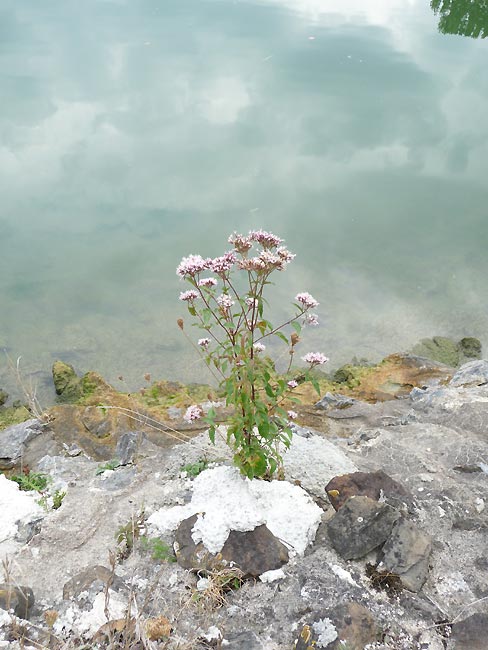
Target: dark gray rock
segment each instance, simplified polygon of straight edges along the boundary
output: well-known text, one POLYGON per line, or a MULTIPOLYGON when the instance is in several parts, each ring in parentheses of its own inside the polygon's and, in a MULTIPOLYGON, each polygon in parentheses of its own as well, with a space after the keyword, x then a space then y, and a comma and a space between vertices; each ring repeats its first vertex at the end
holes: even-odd
POLYGON ((30 587, 22 586, 15 586, 7 584, 0 584, 0 608, 7 611, 13 609, 15 615, 23 619, 28 619, 35 601, 34 594, 30 587))
POLYGON ((482 345, 480 340, 474 337, 466 337, 461 339, 458 344, 460 351, 461 358, 466 361, 470 359, 482 359, 482 345))
POLYGON ((336 511, 343 506, 350 497, 355 496, 366 496, 377 501, 381 498, 390 505, 399 509, 404 509, 413 510, 414 498, 404 487, 381 470, 374 472, 356 472, 335 477, 329 482, 325 488, 327 494, 332 505, 336 511))
POLYGON ((119 461, 122 466, 134 462, 140 444, 143 438, 143 432, 130 431, 121 435, 117 443, 115 451, 115 456, 119 461))
POLYGON ((357 559, 363 557, 372 550, 383 544, 390 534, 395 521, 400 517, 400 513, 390 506, 386 504, 379 503, 365 496, 357 496, 349 499, 336 513, 328 523, 328 533, 332 544, 337 552, 345 559, 357 559))
POLYGON ((383 555, 382 560, 378 566, 379 570, 386 570, 400 577, 405 588, 415 592, 419 591, 427 578, 429 566, 429 560, 432 548, 432 541, 429 535, 419 530, 415 524, 405 518, 401 518, 394 524, 390 536, 384 545, 382 551, 383 555))
POLYGON ((265 647, 257 635, 251 631, 245 631, 237 633, 232 633, 224 637, 226 642, 225 646, 226 650, 265 650, 265 647))
POLYGON ((464 364, 455 374, 450 381, 450 385, 455 387, 466 386, 480 386, 488 383, 488 361, 484 360, 476 360, 464 364))
POLYGON ((220 570, 226 567, 233 566, 239 568, 243 573, 245 577, 256 577, 268 571, 280 568, 288 561, 288 550, 269 530, 265 525, 258 526, 254 530, 245 532, 231 531, 228 538, 220 552, 216 554, 210 553, 201 542, 197 544, 193 541, 191 533, 199 515, 195 515, 181 522, 176 532, 175 539, 175 551, 178 563, 184 568, 192 570, 220 570))
POLYGON ((315 405, 315 407, 323 410, 340 409, 346 409, 350 407, 357 401, 353 398, 337 393, 333 393, 327 392, 315 405))
POLYGON ((19 424, 12 426, 0 431, 0 469, 10 469, 14 467, 21 461, 27 445, 31 440, 42 433, 47 426, 38 419, 31 419, 19 424))
POLYGON ((448 645, 448 650, 485 650, 488 646, 488 614, 484 613, 475 613, 466 619, 452 625, 452 635, 448 645))

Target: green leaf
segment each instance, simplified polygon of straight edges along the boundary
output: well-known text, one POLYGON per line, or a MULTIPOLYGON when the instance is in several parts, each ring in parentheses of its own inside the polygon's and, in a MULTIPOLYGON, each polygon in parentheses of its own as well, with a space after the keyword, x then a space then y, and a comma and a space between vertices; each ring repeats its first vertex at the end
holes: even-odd
POLYGON ((215 444, 215 437, 216 429, 214 425, 211 425, 209 429, 209 438, 212 444, 215 444))
POLYGON ((296 332, 298 334, 300 334, 302 328, 299 322, 297 321, 293 321, 291 324, 293 328, 296 332))
POLYGON ((312 377, 310 380, 312 384, 312 385, 319 396, 321 395, 321 392, 319 384, 317 380, 318 379, 316 379, 312 377))
POLYGON ((281 339, 286 345, 289 345, 289 343, 288 339, 282 332, 278 331, 274 333, 276 334, 275 335, 281 339))

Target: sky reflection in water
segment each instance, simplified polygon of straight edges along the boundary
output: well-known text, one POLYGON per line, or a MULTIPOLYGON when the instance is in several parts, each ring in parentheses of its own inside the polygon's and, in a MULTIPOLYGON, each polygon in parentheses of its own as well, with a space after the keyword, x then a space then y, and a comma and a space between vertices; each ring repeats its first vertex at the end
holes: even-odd
MULTIPOLYGON (((186 380, 208 377, 175 326, 182 313, 175 267, 181 257, 194 251, 211 256, 222 252, 229 232, 263 226, 284 237, 297 258, 275 289, 274 316, 285 316, 290 296, 307 289, 320 300, 323 326, 311 332, 302 350, 322 349, 336 366, 356 355, 372 358, 411 346, 419 337, 435 335, 479 335, 488 346, 487 243, 488 77, 486 73, 487 41, 442 35, 437 30, 457 32, 452 20, 464 3, 411 0, 263 0, 259 2, 215 0, 86 1, 82 4, 5 0, 0 11, 0 196, 0 343, 14 356, 23 355, 28 370, 48 371, 55 357, 65 358, 79 370, 96 368, 113 380, 122 373, 131 387, 141 386, 143 373, 186 380)), ((0 386, 11 384, 5 364, 0 369, 0 386)), ((485 34, 479 18, 470 33, 485 34)))

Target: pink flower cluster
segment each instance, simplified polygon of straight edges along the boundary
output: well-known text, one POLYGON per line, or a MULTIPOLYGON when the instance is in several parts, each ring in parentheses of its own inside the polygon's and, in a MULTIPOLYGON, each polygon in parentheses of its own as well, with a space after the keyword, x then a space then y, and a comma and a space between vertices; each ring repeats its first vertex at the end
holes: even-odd
POLYGON ((226 294, 222 294, 217 297, 217 302, 222 309, 228 309, 234 305, 235 301, 226 294))
POLYGON ((253 344, 253 347, 256 352, 263 352, 266 348, 267 347, 263 344, 259 342, 257 342, 253 344))
POLYGON ((208 347, 211 341, 210 338, 202 338, 198 340, 198 346, 199 346, 205 350, 207 350, 208 347))
POLYGON ((209 278, 204 278, 199 280, 197 284, 198 284, 199 287, 212 287, 217 285, 217 281, 216 279, 212 277, 207 277, 209 278))
POLYGON ((290 389, 294 389, 294 388, 298 387, 298 382, 295 380, 291 380, 287 382, 287 384, 290 389))
POLYGON ((197 274, 209 268, 212 260, 209 258, 205 259, 198 255, 191 254, 187 257, 184 257, 178 266, 176 271, 177 275, 183 278, 187 276, 193 277, 197 274))
POLYGON ((179 299, 183 301, 187 301, 191 302, 198 298, 199 296, 198 292, 195 290, 191 289, 180 293, 179 299))
POLYGON ((227 251, 224 255, 211 260, 211 269, 216 273, 220 275, 227 273, 237 261, 236 254, 232 251, 227 251))
POLYGON ((316 308, 319 304, 317 300, 313 296, 307 292, 298 293, 295 297, 295 301, 300 302, 304 309, 316 308))
POLYGON ((319 325, 319 320, 317 314, 311 313, 307 313, 309 314, 306 314, 303 320, 303 325, 315 326, 319 325))
POLYGON ((199 419, 203 416, 203 412, 202 408, 198 405, 192 405, 187 408, 185 415, 183 417, 184 420, 190 423, 191 422, 199 419))
POLYGON ((284 240, 271 233, 261 229, 259 230, 253 230, 249 232, 249 239, 254 242, 258 243, 264 248, 275 248, 281 244, 284 240))
POLYGON ((310 352, 305 355, 302 360, 312 365, 322 365, 329 361, 328 357, 323 354, 319 352, 310 352))

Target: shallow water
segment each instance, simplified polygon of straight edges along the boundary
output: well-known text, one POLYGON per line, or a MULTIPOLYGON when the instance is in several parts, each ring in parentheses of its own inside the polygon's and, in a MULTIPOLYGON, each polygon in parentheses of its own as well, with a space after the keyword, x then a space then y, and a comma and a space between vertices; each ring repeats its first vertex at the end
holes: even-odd
MULTIPOLYGON (((355 355, 376 359, 389 352, 408 348, 424 335, 477 336, 488 346, 488 218, 488 99, 488 40, 439 33, 438 29, 475 33, 486 30, 488 9, 480 2, 475 26, 459 16, 466 2, 435 1, 444 16, 436 15, 427 0, 139 0, 86 0, 80 4, 57 0, 4 0, 0 9, 0 343, 14 360, 21 354, 25 375, 35 371, 42 392, 54 358, 70 361, 80 372, 94 367, 119 386, 139 387, 144 373, 184 380, 208 380, 207 374, 174 322, 184 313, 177 296, 183 286, 175 275, 176 264, 187 253, 220 254, 231 231, 262 227, 280 234, 298 256, 276 286, 272 311, 277 319, 287 313, 287 305, 298 290, 309 290, 320 302, 321 327, 311 330, 302 350, 324 350, 335 367, 355 355)), ((0 384, 13 390, 13 378, 2 358, 0 384)))

